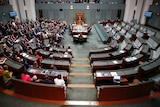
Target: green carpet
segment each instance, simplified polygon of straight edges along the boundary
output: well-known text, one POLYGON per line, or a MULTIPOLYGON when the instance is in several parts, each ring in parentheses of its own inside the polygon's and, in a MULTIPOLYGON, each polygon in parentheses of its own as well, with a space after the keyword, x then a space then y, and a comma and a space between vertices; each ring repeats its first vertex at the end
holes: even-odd
POLYGON ((86 101, 96 101, 97 100, 95 96, 96 96, 96 89, 94 88, 67 88, 67 100, 71 100, 86 101))
MULTIPOLYGON (((71 46, 72 50, 72 52, 73 56, 76 60, 72 60, 71 63, 70 72, 73 73, 91 73, 92 71, 90 64, 90 60, 85 60, 88 59, 90 49, 94 49, 99 47, 103 47, 105 46, 101 41, 96 31, 93 26, 93 28, 89 35, 88 36, 87 42, 81 43, 77 43, 73 42, 73 40, 72 36, 67 33, 65 34, 65 38, 63 42, 62 41, 62 46, 64 43, 66 48, 69 44, 71 46), (83 58, 82 59, 83 60, 77 60, 79 58, 83 58), (84 65, 88 65, 89 66, 83 66, 84 65), (72 65, 76 65, 77 66, 72 66, 72 65), (84 58, 85 58, 84 61, 83 59, 84 58), (82 67, 81 64, 82 64, 83 64, 82 67)), ((72 87, 74 88, 67 88, 67 100, 72 100, 85 101, 95 101, 97 100, 96 93, 96 89, 94 88, 78 88, 72 87)), ((68 84, 94 84, 94 80, 92 75, 87 76, 77 75, 69 75, 68 82, 68 84)))
POLYGON ((71 74, 73 72, 79 72, 90 73, 92 69, 90 68, 92 67, 83 67, 79 66, 77 67, 71 67, 70 70, 71 74))
POLYGON ((68 80, 69 84, 94 84, 93 80, 93 76, 69 76, 69 78, 68 79, 70 80, 68 80))
POLYGON ((78 43, 74 43, 73 40, 72 36, 67 33, 66 32, 64 36, 65 38, 62 42, 61 44, 65 46, 66 48, 69 44, 71 46, 73 55, 75 58, 87 58, 88 56, 89 50, 91 49, 100 48, 98 47, 102 47, 106 46, 104 45, 99 37, 99 36, 94 28, 95 27, 93 27, 89 35, 88 36, 87 42, 81 43, 83 44, 78 43))
POLYGON ((73 60, 72 59, 71 64, 90 64, 90 60, 73 60))

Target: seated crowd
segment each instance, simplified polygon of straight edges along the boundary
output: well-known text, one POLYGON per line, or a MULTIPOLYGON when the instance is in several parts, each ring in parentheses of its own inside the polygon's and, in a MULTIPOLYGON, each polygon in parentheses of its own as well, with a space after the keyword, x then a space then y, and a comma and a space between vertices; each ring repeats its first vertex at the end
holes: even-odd
MULTIPOLYGON (((24 66, 27 70, 30 67, 38 68, 42 68, 41 63, 43 57, 35 50, 39 49, 43 49, 45 51, 49 51, 50 47, 63 48, 64 48, 64 46, 60 46, 61 42, 64 38, 64 34, 67 27, 67 25, 66 21, 55 20, 42 18, 40 19, 35 20, 37 21, 29 20, 24 20, 21 22, 17 19, 11 19, 8 23, 4 25, 3 22, 0 22, 0 40, 2 41, 3 45, 3 54, 7 57, 12 59, 24 65, 24 66), (23 52, 25 52, 35 56, 38 60, 33 62, 33 63, 28 62, 22 55, 23 52)), ((32 76, 28 74, 25 74, 25 70, 21 75, 21 79, 27 81, 37 82, 46 83, 52 83, 52 84, 65 86, 65 83, 62 76, 58 75, 56 79, 50 79, 48 75, 47 75, 43 78, 39 78, 35 75, 32 76)), ((12 72, 8 70, 8 66, 6 65, 2 65, 1 68, 1 73, 4 79, 5 84, 10 84, 10 79, 14 76, 12 72)), ((57 68, 52 64, 49 69, 57 70, 57 68)), ((67 51, 69 49, 66 49, 66 53, 67 51)), ((70 45, 69 48, 70 50, 70 45)))

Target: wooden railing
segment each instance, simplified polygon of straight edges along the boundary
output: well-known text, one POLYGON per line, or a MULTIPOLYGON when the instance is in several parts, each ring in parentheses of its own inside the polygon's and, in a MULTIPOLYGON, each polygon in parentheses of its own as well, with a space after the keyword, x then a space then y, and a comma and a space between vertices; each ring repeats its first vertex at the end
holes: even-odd
POLYGON ((152 87, 153 89, 153 83, 155 82, 151 81, 146 81, 142 82, 134 83, 127 85, 113 85, 101 86, 98 93, 98 100, 101 101, 113 101, 122 100, 131 99, 135 98, 142 97, 146 96, 150 94, 152 87))
POLYGON ((13 78, 12 81, 13 88, 15 93, 30 97, 42 99, 53 100, 65 100, 66 97, 64 87, 62 86, 57 86, 53 84, 52 85, 50 84, 37 83, 31 82, 27 82, 20 79, 17 79, 13 78))

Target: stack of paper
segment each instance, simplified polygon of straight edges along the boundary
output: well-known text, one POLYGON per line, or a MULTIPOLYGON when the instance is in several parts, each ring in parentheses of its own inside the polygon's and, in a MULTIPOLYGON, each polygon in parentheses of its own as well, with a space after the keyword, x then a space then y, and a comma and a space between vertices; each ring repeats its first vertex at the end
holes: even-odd
POLYGON ((119 63, 115 60, 111 62, 115 63, 113 64, 115 64, 119 63))
POLYGON ((118 75, 117 72, 110 72, 112 76, 117 76, 118 75))

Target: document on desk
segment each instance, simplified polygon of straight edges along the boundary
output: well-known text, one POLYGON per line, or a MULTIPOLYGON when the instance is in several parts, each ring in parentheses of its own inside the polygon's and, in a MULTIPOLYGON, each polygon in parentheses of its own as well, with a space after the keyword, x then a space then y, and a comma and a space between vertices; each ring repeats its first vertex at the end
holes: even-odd
POLYGON ((118 75, 117 72, 111 72, 109 73, 113 76, 117 76, 118 75))
POLYGON ((133 60, 129 57, 129 58, 124 59, 128 62, 132 61, 133 60))
POLYGON ((121 53, 122 53, 126 52, 123 50, 118 51, 121 53))
POLYGON ((19 54, 23 56, 23 57, 27 55, 26 53, 21 53, 19 54))
POLYGON ((104 71, 103 76, 107 76, 105 77, 109 76, 109 75, 108 71, 107 73, 105 72, 104 71))
POLYGON ((113 64, 118 64, 118 61, 115 60, 111 62, 115 63, 113 64))
POLYGON ((68 57, 68 55, 66 54, 64 54, 64 57, 68 57))
POLYGON ((133 61, 137 59, 136 57, 131 57, 124 59, 128 62, 133 61))
POLYGON ((96 76, 99 77, 103 76, 103 73, 99 72, 98 73, 97 71, 96 76))
POLYGON ((104 50, 108 50, 108 48, 104 48, 104 50))
POLYGON ((132 57, 132 61, 138 59, 136 57, 132 57))

